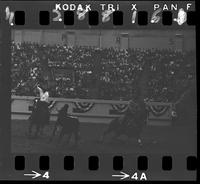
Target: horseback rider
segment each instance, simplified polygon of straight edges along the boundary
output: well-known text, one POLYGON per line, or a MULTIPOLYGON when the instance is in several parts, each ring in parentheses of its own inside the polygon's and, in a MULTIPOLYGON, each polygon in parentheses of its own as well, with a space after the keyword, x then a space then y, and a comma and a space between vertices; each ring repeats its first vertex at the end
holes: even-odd
POLYGON ((73 117, 68 114, 68 110, 69 106, 70 105, 66 104, 58 111, 58 118, 54 127, 52 135, 49 140, 50 141, 52 141, 54 136, 56 135, 57 130, 59 130, 61 125, 61 130, 59 134, 59 139, 60 141, 65 134, 69 134, 68 140, 69 142, 69 138, 74 134, 75 140, 76 145, 79 142, 77 142, 79 138, 79 123, 80 125, 78 118, 73 117))
POLYGON ((58 111, 58 118, 55 125, 53 130, 52 135, 49 140, 51 142, 56 133, 60 128, 58 127, 61 126, 63 128, 65 121, 67 117, 67 114, 69 106, 70 105, 66 104, 59 110, 58 111))
POLYGON ((40 99, 40 101, 48 103, 49 97, 49 93, 47 87, 47 85, 43 85, 42 87, 38 87, 40 86, 38 85, 36 86, 38 91, 39 91, 40 99))
POLYGON ((55 101, 52 103, 49 102, 49 90, 47 86, 48 85, 44 85, 41 87, 40 88, 38 84, 37 87, 37 88, 39 92, 40 98, 39 102, 40 102, 39 104, 45 109, 49 111, 48 109, 49 109, 54 105, 55 101))
POLYGON ((67 104, 66 104, 59 110, 58 115, 58 122, 62 127, 63 125, 63 124, 68 116, 67 112, 68 112, 69 105, 67 104))
POLYGON ((36 125, 37 131, 35 132, 35 136, 40 133, 42 133, 42 131, 45 125, 49 124, 50 114, 49 108, 50 110, 53 106, 55 102, 55 100, 53 103, 49 103, 49 94, 48 90, 47 85, 45 86, 44 84, 41 88, 37 83, 36 86, 36 87, 39 92, 39 99, 35 99, 34 102, 34 106, 32 112, 32 113, 29 119, 31 123, 30 122, 29 131, 29 135, 31 135, 32 129, 33 126, 36 125))

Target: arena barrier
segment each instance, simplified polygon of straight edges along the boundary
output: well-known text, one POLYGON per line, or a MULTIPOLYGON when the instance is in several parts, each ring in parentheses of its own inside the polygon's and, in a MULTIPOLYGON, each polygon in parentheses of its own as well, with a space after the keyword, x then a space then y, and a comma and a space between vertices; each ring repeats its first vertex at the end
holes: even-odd
MULTIPOLYGON (((128 106, 127 105, 128 101, 117 101, 109 100, 77 99, 55 98, 50 98, 50 101, 54 100, 55 103, 51 110, 51 120, 54 121, 56 120, 57 111, 63 107, 66 102, 69 106, 69 114, 70 114, 79 118, 80 122, 95 123, 109 123, 112 119, 121 115, 124 113, 128 106)), ((170 125, 171 121, 172 103, 152 102, 146 102, 149 110, 148 119, 148 125, 170 125)), ((33 100, 37 97, 17 96, 12 96, 11 104, 12 120, 18 119, 19 120, 23 120, 27 119, 30 115, 32 106, 33 106, 33 100)))

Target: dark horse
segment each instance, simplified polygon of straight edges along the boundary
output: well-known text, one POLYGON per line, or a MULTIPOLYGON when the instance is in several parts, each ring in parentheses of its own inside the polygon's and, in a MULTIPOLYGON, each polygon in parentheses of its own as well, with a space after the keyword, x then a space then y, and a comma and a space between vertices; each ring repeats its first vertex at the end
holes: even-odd
POLYGON ((63 137, 67 134, 68 135, 67 140, 69 142, 71 137, 74 135, 75 140, 75 144, 77 144, 79 140, 79 133, 80 123, 78 119, 79 118, 72 117, 68 115, 67 114, 68 108, 68 104, 65 104, 58 113, 58 117, 55 125, 54 128, 52 135, 50 139, 51 142, 53 138, 54 138, 57 130, 61 127, 61 130, 59 134, 59 141, 61 141, 63 137))
POLYGON ((173 121, 173 125, 185 125, 196 126, 197 118, 197 96, 196 91, 197 93, 196 85, 196 81, 191 81, 188 86, 187 88, 179 98, 173 105, 173 111, 172 117, 174 114, 173 121))
MULTIPOLYGON (((124 117, 116 118, 111 121, 108 128, 103 134, 101 138, 101 141, 103 141, 105 136, 111 133, 114 133, 114 137, 112 138, 117 138, 122 135, 126 135, 129 138, 136 138, 139 144, 140 142, 141 144, 141 134, 143 127, 144 124, 146 123, 147 113, 146 109, 141 109, 136 112, 135 112, 133 117, 127 120, 128 121, 126 124, 122 123, 124 117)), ((125 114, 124 116, 126 116, 125 114)))
MULTIPOLYGON (((33 106, 31 110, 32 110, 32 112, 29 118, 29 121, 30 123, 28 132, 30 137, 32 136, 32 130, 34 126, 36 127, 35 134, 34 132, 33 137, 37 137, 37 136, 42 134, 43 132, 44 127, 49 124, 50 115, 49 108, 43 107, 43 105, 39 98, 36 98, 35 97, 33 106)), ((48 104, 44 104, 47 105, 48 107, 48 104)), ((51 101, 50 104, 52 103, 51 101)))

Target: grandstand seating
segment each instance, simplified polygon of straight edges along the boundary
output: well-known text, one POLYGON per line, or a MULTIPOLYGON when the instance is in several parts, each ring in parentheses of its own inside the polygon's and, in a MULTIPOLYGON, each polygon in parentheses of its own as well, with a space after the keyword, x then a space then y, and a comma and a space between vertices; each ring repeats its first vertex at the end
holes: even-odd
POLYGON ((115 50, 114 48, 102 49, 91 47, 69 47, 65 45, 49 45, 23 42, 25 43, 12 43, 12 94, 16 95, 35 96, 37 92, 34 88, 35 82, 43 83, 50 79, 43 77, 44 70, 49 70, 59 68, 68 68, 73 71, 73 75, 59 76, 54 75, 51 81, 54 85, 51 86, 50 92, 50 96, 54 97, 73 98, 81 98, 86 99, 88 98, 110 100, 128 100, 131 98, 136 98, 137 90, 139 89, 138 82, 141 76, 140 74, 143 70, 145 66, 148 66, 147 72, 148 74, 146 98, 153 101, 160 101, 167 102, 176 100, 182 91, 184 91, 187 86, 187 82, 195 77, 195 51, 185 51, 163 50, 153 49, 149 50, 139 49, 115 50))

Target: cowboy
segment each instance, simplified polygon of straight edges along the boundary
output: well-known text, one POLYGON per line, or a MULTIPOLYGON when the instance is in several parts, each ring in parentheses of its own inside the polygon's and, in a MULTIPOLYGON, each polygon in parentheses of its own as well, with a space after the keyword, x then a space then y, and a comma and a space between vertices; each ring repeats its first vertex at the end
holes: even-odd
POLYGON ((37 84, 37 88, 39 92, 40 98, 36 105, 36 107, 35 114, 38 115, 38 113, 45 117, 45 121, 41 122, 44 124, 48 124, 49 122, 50 114, 49 109, 51 109, 55 102, 55 101, 52 103, 49 102, 49 92, 47 86, 39 87, 37 84))
POLYGON ((67 112, 68 112, 69 105, 67 104, 65 104, 63 108, 62 107, 60 111, 59 109, 58 116, 58 123, 62 126, 68 116, 67 112))
POLYGON ((78 118, 73 117, 68 114, 68 110, 69 106, 70 105, 66 104, 58 111, 58 118, 55 125, 52 135, 49 141, 51 141, 55 135, 57 131, 61 128, 61 130, 59 134, 59 140, 60 140, 65 136, 63 135, 68 134, 68 141, 69 141, 71 136, 74 134, 75 141, 76 145, 78 143, 79 135, 79 126, 80 124, 78 118))
POLYGON ((49 122, 50 117, 50 113, 49 109, 54 105, 55 101, 54 102, 50 104, 49 101, 49 93, 47 88, 44 88, 47 86, 39 87, 37 84, 37 88, 40 94, 40 95, 39 99, 35 99, 34 102, 34 106, 32 112, 32 113, 29 119, 31 123, 30 122, 29 131, 29 135, 31 135, 32 128, 35 124, 37 129, 35 132, 35 136, 39 135, 40 133, 42 134, 44 126, 48 124, 49 122))

